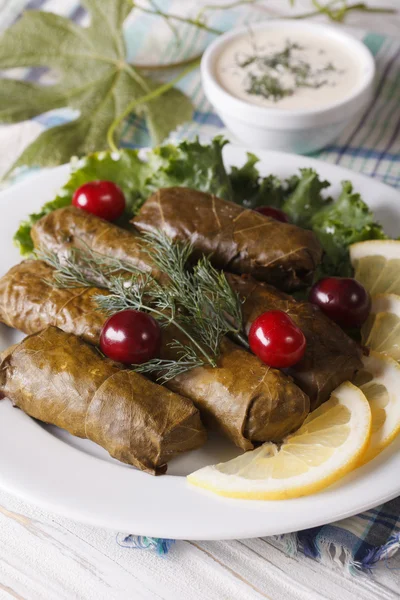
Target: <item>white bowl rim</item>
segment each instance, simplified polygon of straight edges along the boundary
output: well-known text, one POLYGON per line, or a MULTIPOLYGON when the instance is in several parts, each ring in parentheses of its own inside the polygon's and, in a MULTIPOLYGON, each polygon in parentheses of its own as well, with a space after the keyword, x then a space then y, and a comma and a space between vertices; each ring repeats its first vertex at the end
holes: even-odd
POLYGON ((253 23, 235 28, 221 35, 209 45, 203 55, 201 62, 201 73, 205 84, 209 84, 224 102, 227 112, 241 114, 244 122, 243 113, 251 108, 253 117, 286 117, 290 118, 305 117, 312 115, 323 115, 351 105, 372 87, 376 71, 375 62, 373 55, 364 43, 355 37, 332 26, 318 23, 280 19, 271 19, 258 23, 253 23), (282 26, 294 29, 309 30, 321 35, 325 33, 331 37, 346 44, 349 48, 356 51, 365 68, 360 82, 350 93, 341 99, 319 108, 303 109, 281 109, 277 107, 263 107, 238 98, 231 94, 219 83, 214 71, 214 61, 223 46, 231 40, 244 34, 251 30, 269 29, 282 26))

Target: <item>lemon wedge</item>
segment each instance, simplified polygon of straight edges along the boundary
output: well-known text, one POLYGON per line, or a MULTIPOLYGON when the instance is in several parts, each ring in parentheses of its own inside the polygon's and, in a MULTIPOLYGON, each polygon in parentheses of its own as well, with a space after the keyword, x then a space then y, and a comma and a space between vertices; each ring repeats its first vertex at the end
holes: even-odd
POLYGON ((397 361, 400 361, 400 296, 393 294, 380 294, 372 298, 371 312, 361 330, 362 339, 362 343, 373 350, 387 355, 397 361))
POLYGON ((400 294, 400 241, 394 240, 369 240, 371 241, 360 242, 350 246, 350 256, 351 262, 355 270, 355 277, 367 290, 372 295, 387 293, 400 294))
POLYGON ((392 359, 372 351, 369 356, 363 358, 363 369, 358 372, 354 382, 361 390, 370 404, 372 419, 371 436, 367 447, 360 461, 363 465, 373 458, 389 445, 400 432, 400 365, 392 359))
POLYGON ((346 381, 334 391, 330 399, 310 414, 297 432, 287 438, 280 447, 272 443, 267 443, 228 462, 202 468, 188 476, 188 481, 192 484, 227 497, 249 499, 282 499, 298 497, 316 492, 335 482, 350 471, 358 464, 369 442, 371 426, 371 412, 369 404, 361 390, 346 381))

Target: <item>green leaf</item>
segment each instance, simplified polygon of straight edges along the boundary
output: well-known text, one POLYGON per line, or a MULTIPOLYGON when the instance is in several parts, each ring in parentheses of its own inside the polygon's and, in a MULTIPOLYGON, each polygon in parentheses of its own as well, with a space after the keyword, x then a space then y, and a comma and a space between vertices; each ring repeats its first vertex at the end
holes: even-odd
MULTIPOLYGON (((194 108, 189 98, 178 89, 172 88, 166 92, 160 97, 147 103, 144 109, 144 113, 147 119, 147 123, 152 139, 155 144, 160 144, 167 138, 170 133, 183 123, 192 120, 194 108)), ((157 88, 163 84, 147 78, 145 80, 150 91, 157 88)))
POLYGON ((341 194, 336 202, 322 209, 313 216, 311 221, 313 230, 319 239, 325 251, 324 261, 322 266, 324 274, 347 276, 353 274, 349 258, 349 246, 354 243, 372 239, 387 239, 381 225, 376 222, 373 214, 358 193, 353 193, 352 182, 343 180, 341 194))
MULTIPOLYGON (((106 135, 109 127, 134 99, 139 99, 158 87, 160 83, 144 77, 126 62, 126 51, 122 28, 125 19, 132 9, 132 0, 118 0, 108 3, 106 12, 103 3, 93 0, 84 0, 83 3, 90 12, 91 22, 88 28, 81 28, 68 19, 48 12, 34 11, 25 11, 20 19, 0 37, 0 69, 19 67, 48 67, 56 72, 57 84, 46 86, 7 79, 2 81, 0 96, 0 122, 13 123, 36 116, 55 108, 66 106, 79 111, 80 117, 76 120, 43 132, 16 162, 13 168, 23 165, 51 166, 68 161, 72 155, 82 155, 107 148, 106 135)), ((181 123, 191 118, 193 108, 189 99, 177 89, 172 89, 148 103, 139 107, 137 112, 145 117, 153 138, 157 142, 162 140, 181 123)))
POLYGON ((180 186, 189 187, 230 199, 232 194, 229 181, 222 160, 222 149, 226 142, 220 137, 216 137, 210 145, 201 145, 197 140, 193 142, 183 142, 176 146, 170 144, 158 147, 148 153, 146 159, 142 160, 137 150, 121 150, 117 153, 105 151, 89 155, 79 160, 73 160, 71 167, 72 172, 70 178, 60 191, 54 200, 45 204, 40 211, 29 216, 20 226, 13 238, 23 256, 29 255, 34 248, 30 234, 32 225, 45 215, 52 211, 70 204, 75 190, 85 183, 96 180, 109 180, 117 183, 124 193, 127 204, 126 214, 118 224, 123 225, 138 211, 147 197, 161 187, 180 186))
POLYGON ((301 227, 310 228, 312 216, 325 205, 328 201, 321 196, 321 191, 330 185, 328 181, 321 181, 315 170, 308 168, 300 169, 301 177, 296 179, 292 177, 288 182, 289 187, 293 190, 283 204, 282 208, 287 214, 291 222, 301 227))
POLYGON ((259 181, 260 177, 259 172, 255 165, 259 162, 258 157, 252 153, 248 152, 247 155, 247 160, 242 167, 232 167, 229 176, 232 188, 234 192, 234 201, 239 204, 244 204, 251 201, 252 198, 257 195, 259 188, 259 181))
POLYGON ((272 206, 277 208, 281 208, 285 195, 285 190, 280 179, 274 175, 270 175, 264 178, 260 178, 259 172, 255 165, 259 162, 258 157, 252 153, 247 153, 247 162, 241 167, 232 167, 229 177, 231 182, 234 196, 234 201, 248 208, 255 208, 259 206, 272 206))
POLYGON ((253 198, 252 203, 249 207, 254 208, 258 206, 270 206, 281 209, 287 193, 286 189, 281 180, 272 174, 264 178, 262 178, 257 195, 253 198))
POLYGON ((33 118, 42 112, 65 106, 66 100, 64 94, 55 90, 51 86, 41 87, 29 82, 6 79, 2 79, 0 87, 0 122, 5 123, 15 123, 33 118))
POLYGON ((231 183, 225 169, 222 156, 222 150, 228 141, 217 135, 210 144, 202 145, 198 140, 192 141, 183 141, 177 145, 167 144, 153 150, 148 156, 148 160, 151 173, 147 184, 153 192, 160 188, 173 186, 190 187, 194 189, 213 194, 228 200, 233 198, 231 183))

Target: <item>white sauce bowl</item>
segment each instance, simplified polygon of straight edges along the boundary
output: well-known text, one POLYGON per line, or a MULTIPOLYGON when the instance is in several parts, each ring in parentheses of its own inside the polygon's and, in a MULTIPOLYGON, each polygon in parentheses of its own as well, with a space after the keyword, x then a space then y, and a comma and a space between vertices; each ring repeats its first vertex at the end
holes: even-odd
POLYGON ((346 48, 359 61, 362 75, 359 82, 343 99, 323 107, 298 110, 280 109, 276 107, 262 107, 233 96, 222 87, 218 80, 216 72, 216 62, 224 46, 235 38, 240 37, 249 32, 248 26, 238 28, 220 36, 208 47, 203 56, 201 64, 202 82, 205 94, 228 129, 240 140, 251 147, 278 150, 306 154, 322 148, 333 142, 344 130, 353 126, 372 97, 375 72, 374 58, 364 44, 351 36, 333 27, 313 23, 282 20, 273 20, 250 26, 253 31, 284 28, 289 34, 299 32, 328 38, 346 48))

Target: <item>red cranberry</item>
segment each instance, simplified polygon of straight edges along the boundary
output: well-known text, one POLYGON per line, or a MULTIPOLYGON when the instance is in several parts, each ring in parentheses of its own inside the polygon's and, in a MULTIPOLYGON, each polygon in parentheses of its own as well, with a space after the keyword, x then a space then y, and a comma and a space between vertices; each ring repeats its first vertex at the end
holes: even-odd
POLYGON ((102 219, 109 221, 114 221, 124 213, 126 203, 124 195, 120 188, 114 183, 110 181, 92 181, 83 185, 76 190, 73 196, 72 203, 76 207, 91 213, 102 219))
POLYGON ((128 309, 112 315, 105 323, 102 330, 100 340, 100 347, 103 353, 113 360, 126 364, 140 364, 146 362, 159 355, 161 342, 161 330, 159 325, 152 316, 143 312, 128 309))
POLYGON ((272 367, 279 368, 285 368, 293 365, 300 361, 304 354, 306 347, 306 340, 303 333, 286 313, 278 310, 271 310, 260 315, 252 324, 249 334, 249 342, 251 350, 265 363, 272 367))
POLYGON ((344 328, 358 328, 364 323, 370 313, 371 305, 371 301, 368 293, 362 285, 352 278, 326 277, 317 282, 311 289, 309 297, 309 301, 317 306, 330 318, 344 328))

